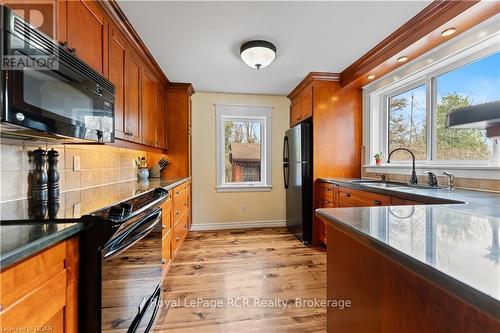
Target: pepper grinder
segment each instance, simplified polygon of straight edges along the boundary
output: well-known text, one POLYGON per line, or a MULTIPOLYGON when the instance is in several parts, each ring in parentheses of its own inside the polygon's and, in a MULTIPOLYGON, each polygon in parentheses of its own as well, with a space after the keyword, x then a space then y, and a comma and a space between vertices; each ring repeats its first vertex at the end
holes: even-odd
POLYGON ((48 178, 47 173, 45 169, 47 160, 47 152, 41 148, 39 148, 35 150, 34 149, 33 154, 35 169, 32 175, 32 197, 34 201, 41 201, 46 203, 48 199, 48 185, 47 187, 48 178))
POLYGON ((52 202, 52 200, 57 201, 59 197, 59 181, 60 177, 59 173, 57 169, 59 153, 52 148, 51 150, 47 152, 48 160, 48 170, 47 174, 48 178, 48 197, 52 202))

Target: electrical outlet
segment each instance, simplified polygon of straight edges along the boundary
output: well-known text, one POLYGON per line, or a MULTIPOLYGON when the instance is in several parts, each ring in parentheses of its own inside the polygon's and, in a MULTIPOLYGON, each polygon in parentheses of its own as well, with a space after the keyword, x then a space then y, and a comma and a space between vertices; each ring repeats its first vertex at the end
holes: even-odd
POLYGON ((240 208, 240 212, 242 213, 246 213, 247 209, 248 208, 244 205, 241 205, 240 208))
POLYGON ((73 206, 73 216, 74 218, 81 217, 80 210, 80 203, 75 203, 73 206))
POLYGON ((75 155, 74 157, 73 155, 73 171, 80 171, 80 156, 75 155))

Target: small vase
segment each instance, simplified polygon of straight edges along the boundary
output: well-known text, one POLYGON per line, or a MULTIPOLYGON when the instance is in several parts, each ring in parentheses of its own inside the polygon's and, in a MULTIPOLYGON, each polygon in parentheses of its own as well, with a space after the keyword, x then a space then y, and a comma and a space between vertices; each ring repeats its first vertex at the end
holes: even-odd
POLYGON ((382 164, 382 160, 380 159, 376 159, 375 162, 376 160, 376 165, 379 166, 383 165, 382 164))
POLYGON ((138 178, 141 180, 147 180, 149 177, 149 170, 146 168, 139 168, 138 173, 138 178))

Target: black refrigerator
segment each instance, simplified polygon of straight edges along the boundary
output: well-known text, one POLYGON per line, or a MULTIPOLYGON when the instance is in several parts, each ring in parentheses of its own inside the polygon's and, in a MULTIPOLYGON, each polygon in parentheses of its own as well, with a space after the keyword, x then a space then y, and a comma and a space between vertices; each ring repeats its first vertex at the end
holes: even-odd
POLYGON ((286 221, 288 229, 301 241, 305 244, 311 244, 312 242, 312 180, 312 122, 306 121, 295 126, 286 131, 284 139, 283 152, 283 164, 284 184, 286 191, 286 221))

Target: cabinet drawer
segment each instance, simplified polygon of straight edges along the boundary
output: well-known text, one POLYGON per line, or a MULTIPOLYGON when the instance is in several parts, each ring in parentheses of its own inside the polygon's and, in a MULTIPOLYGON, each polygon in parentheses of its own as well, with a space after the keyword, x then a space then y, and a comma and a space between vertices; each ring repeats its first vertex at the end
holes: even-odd
POLYGON ((188 231, 188 214, 183 214, 179 220, 179 222, 174 226, 173 231, 172 248, 172 252, 175 254, 177 251, 180 244, 186 235, 188 231))
POLYGON ((185 182, 181 184, 175 187, 174 186, 173 193, 173 197, 174 199, 182 195, 186 191, 189 189, 189 182, 185 182))
POLYGON ((178 223, 181 216, 186 215, 187 211, 188 211, 189 199, 188 193, 189 192, 185 191, 178 197, 174 199, 173 208, 173 221, 175 226, 178 223))
MULTIPOLYGON (((22 262, 0 273, 0 291, 1 309, 5 309, 15 302, 23 297, 65 269, 66 249, 66 242, 62 242, 45 251, 22 262)), ((66 285, 66 279, 63 284, 66 285)))
POLYGON ((66 302, 66 270, 63 269, 58 273, 47 281, 36 288, 23 297, 19 299, 16 303, 0 312, 0 320, 2 327, 19 328, 25 328, 29 331, 35 332, 35 328, 55 320, 54 317, 64 309, 66 302))
POLYGON ((347 204, 351 204, 358 207, 367 206, 382 206, 391 204, 391 197, 369 192, 362 191, 343 187, 339 187, 339 206, 342 207, 341 202, 347 206, 347 204))
POLYGON ((319 207, 317 208, 334 208, 334 206, 333 195, 332 198, 320 198, 319 203, 319 207))

